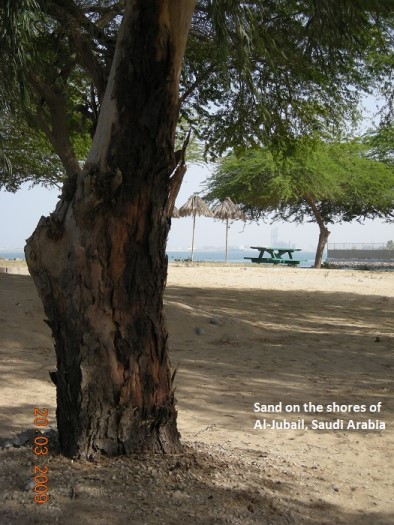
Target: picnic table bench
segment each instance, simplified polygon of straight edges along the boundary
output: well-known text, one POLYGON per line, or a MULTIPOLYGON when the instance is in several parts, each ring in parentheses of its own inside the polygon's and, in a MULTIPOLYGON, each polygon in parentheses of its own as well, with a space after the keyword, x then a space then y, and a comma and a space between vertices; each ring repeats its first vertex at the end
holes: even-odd
POLYGON ((284 264, 292 266, 298 265, 303 260, 294 259, 293 256, 294 252, 302 250, 296 248, 274 247, 254 247, 254 246, 250 248, 260 251, 258 257, 244 257, 244 259, 250 259, 253 263, 264 264, 284 264), (287 254, 289 256, 283 259, 282 256, 287 254), (263 257, 266 252, 269 256, 263 257))

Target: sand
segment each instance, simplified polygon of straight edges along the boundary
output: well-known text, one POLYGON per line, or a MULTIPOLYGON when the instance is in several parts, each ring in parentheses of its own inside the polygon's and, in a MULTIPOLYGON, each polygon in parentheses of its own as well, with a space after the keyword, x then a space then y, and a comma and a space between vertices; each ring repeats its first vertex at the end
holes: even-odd
MULTIPOLYGON (((1 450, 0 492, 4 492, 2 523, 89 523, 204 524, 316 524, 387 525, 394 522, 394 396, 393 391, 394 273, 235 266, 184 266, 173 264, 169 269, 165 305, 169 328, 172 366, 179 366, 175 382, 179 414, 178 423, 186 448, 183 456, 160 458, 103 459, 95 463, 73 462, 59 455, 53 445, 50 455, 50 502, 40 506, 34 503, 31 482, 33 465, 37 463, 31 444, 1 450), (267 405, 278 411, 255 412, 267 405), (268 428, 274 419, 276 424, 293 428, 268 428), (328 411, 334 404, 345 405, 333 413, 328 411)), ((32 427, 34 407, 48 407, 51 427, 55 428, 55 389, 47 373, 56 366, 51 337, 30 276, 0 274, 0 436, 6 438, 32 427)))

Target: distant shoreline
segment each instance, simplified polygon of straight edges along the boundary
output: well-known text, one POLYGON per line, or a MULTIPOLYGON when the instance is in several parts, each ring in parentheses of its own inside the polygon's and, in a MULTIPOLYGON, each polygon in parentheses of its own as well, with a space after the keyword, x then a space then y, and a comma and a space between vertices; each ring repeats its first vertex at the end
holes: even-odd
MULTIPOLYGON (((195 261, 193 262, 185 260, 183 261, 169 261, 169 267, 183 267, 187 268, 194 267, 218 268, 218 267, 231 269, 232 268, 258 268, 264 271, 264 269, 280 268, 282 271, 290 268, 284 265, 280 266, 272 265, 261 265, 245 262, 230 261, 226 263, 223 261, 195 261)), ((390 272, 394 271, 394 263, 386 262, 356 262, 352 261, 344 262, 337 263, 323 264, 320 270, 337 270, 341 271, 350 270, 377 272, 386 271, 390 272)), ((30 275, 25 259, 8 259, 0 257, 0 273, 18 275, 30 275)), ((305 270, 314 270, 313 265, 309 266, 299 266, 291 269, 305 270)))
MULTIPOLYGON (((168 261, 169 265, 188 266, 196 266, 251 267, 265 267, 265 265, 258 265, 245 260, 244 257, 256 255, 254 250, 230 249, 228 253, 228 259, 225 263, 225 257, 224 250, 219 249, 204 251, 195 250, 194 255, 194 262, 191 261, 191 250, 167 251, 168 261)), ((394 271, 394 261, 387 261, 354 259, 348 260, 331 259, 325 260, 323 257, 323 261, 322 269, 356 270, 375 271, 394 271)), ((24 252, 19 250, 12 251, 0 250, 0 273, 21 273, 29 274, 24 256, 24 252)), ((296 268, 313 268, 315 253, 308 251, 301 251, 299 256, 305 260, 296 268)))
MULTIPOLYGON (((220 248, 206 251, 196 249, 194 252, 194 262, 208 262, 225 264, 225 250, 220 248)), ((232 249, 230 248, 228 252, 228 263, 235 263, 249 266, 251 263, 245 260, 244 257, 255 257, 258 251, 254 250, 232 249)), ((191 250, 167 250, 167 254, 169 263, 185 263, 190 261, 191 257, 191 250)), ((13 260, 20 260, 24 261, 24 252, 15 250, 0 250, 0 259, 13 260)), ((315 256, 314 252, 304 250, 299 252, 300 257, 303 261, 300 265, 300 267, 309 267, 313 266, 315 256)))

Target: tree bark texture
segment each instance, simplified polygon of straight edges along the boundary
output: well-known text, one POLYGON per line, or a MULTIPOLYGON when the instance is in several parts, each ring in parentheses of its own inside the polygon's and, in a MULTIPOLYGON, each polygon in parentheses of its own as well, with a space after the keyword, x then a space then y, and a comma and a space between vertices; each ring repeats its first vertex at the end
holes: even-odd
POLYGON ((327 244, 330 233, 330 231, 325 227, 320 229, 319 236, 318 244, 316 252, 314 267, 315 268, 321 268, 324 250, 327 244))
POLYGON ((315 258, 314 268, 321 268, 322 261, 324 250, 327 244, 328 239, 330 232, 326 226, 313 198, 309 195, 306 195, 306 200, 312 211, 318 224, 319 228, 319 238, 315 258))
POLYGON ((176 421, 176 409, 168 356, 168 338, 163 313, 163 296, 167 272, 166 243, 170 223, 167 204, 170 178, 176 166, 174 155, 174 139, 178 113, 178 93, 179 75, 195 0, 129 0, 127 4, 90 156, 72 191, 64 192, 55 211, 47 218, 42 217, 33 235, 28 239, 25 251, 28 264, 46 311, 55 342, 57 361, 57 418, 60 443, 63 453, 71 457, 91 458, 100 453, 112 455, 146 452, 171 452, 179 449, 180 444, 176 421))

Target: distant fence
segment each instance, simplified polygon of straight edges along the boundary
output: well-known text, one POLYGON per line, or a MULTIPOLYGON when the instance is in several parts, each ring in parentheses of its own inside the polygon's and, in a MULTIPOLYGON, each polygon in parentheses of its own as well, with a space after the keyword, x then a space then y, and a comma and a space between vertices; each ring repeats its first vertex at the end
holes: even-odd
POLYGON ((328 250, 384 250, 388 249, 386 243, 328 243, 328 250))
POLYGON ((373 261, 394 261, 394 249, 390 248, 387 248, 386 244, 382 243, 329 243, 327 251, 327 259, 332 261, 335 260, 362 261, 366 260, 373 261))

